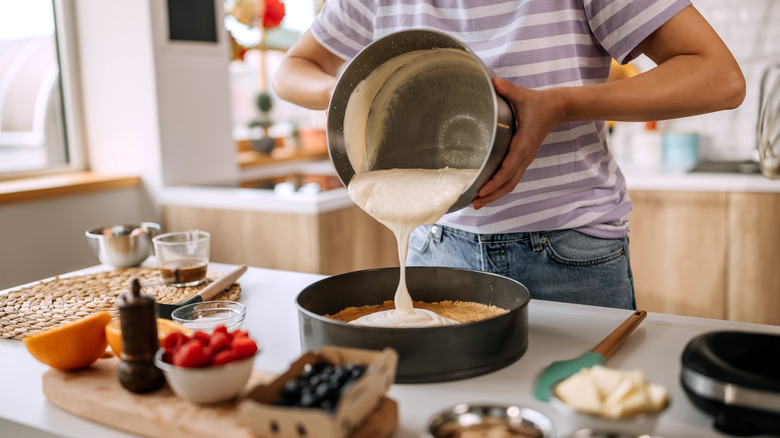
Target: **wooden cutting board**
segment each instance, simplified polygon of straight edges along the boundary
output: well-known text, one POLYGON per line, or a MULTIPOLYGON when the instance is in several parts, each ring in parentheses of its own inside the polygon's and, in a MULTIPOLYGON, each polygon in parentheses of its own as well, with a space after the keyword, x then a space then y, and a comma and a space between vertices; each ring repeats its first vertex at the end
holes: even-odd
MULTIPOLYGON (((113 357, 99 360, 87 369, 67 372, 51 369, 44 373, 42 380, 43 392, 49 401, 62 409, 81 417, 114 428, 145 436, 164 438, 211 438, 217 436, 236 438, 256 438, 242 422, 235 403, 205 406, 191 403, 176 396, 167 386, 153 393, 140 395, 125 390, 118 381, 116 369, 120 359, 113 357)), ((390 436, 398 426, 397 402, 385 397, 377 409, 349 438, 384 438, 390 436)), ((255 369, 249 384, 269 382, 276 376, 272 373, 255 369)))

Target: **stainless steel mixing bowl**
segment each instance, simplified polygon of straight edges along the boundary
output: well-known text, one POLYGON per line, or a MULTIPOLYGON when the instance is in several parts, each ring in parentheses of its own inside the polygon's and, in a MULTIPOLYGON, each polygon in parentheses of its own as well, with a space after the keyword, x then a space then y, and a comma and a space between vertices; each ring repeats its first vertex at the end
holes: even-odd
POLYGON ((152 238, 161 232, 161 228, 159 224, 148 222, 96 227, 85 232, 89 248, 101 263, 117 268, 123 268, 137 266, 153 254, 152 238))
POLYGON ((491 80, 494 75, 465 44, 450 36, 436 31, 416 29, 398 32, 379 39, 366 47, 348 64, 338 81, 329 104, 327 120, 327 140, 330 157, 343 184, 347 186, 356 172, 347 155, 344 126, 348 101, 355 88, 383 63, 408 52, 439 49, 456 49, 468 54, 477 61, 473 66, 443 63, 423 69, 399 84, 387 80, 383 85, 391 88, 392 98, 383 109, 384 126, 371 128, 380 131, 376 160, 368 170, 399 168, 436 168, 449 167, 479 170, 478 175, 449 211, 456 211, 471 204, 477 196, 477 192, 495 173, 504 157, 515 129, 515 122, 510 105, 494 91, 491 80))
POLYGON ((430 419, 426 428, 420 436, 423 438, 457 437, 461 436, 508 437, 551 438, 556 434, 552 421, 546 416, 537 410, 515 405, 499 404, 482 404, 460 403, 441 411, 430 419))

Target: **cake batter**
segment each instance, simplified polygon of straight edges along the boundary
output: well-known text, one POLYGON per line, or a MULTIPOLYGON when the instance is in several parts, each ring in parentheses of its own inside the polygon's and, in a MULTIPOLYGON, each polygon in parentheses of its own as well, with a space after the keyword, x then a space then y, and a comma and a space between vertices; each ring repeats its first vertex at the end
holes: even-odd
POLYGON ((436 222, 455 202, 461 194, 477 175, 477 169, 461 169, 443 168, 441 169, 399 169, 377 170, 356 174, 348 186, 349 194, 353 201, 371 216, 391 230, 397 239, 399 260, 401 269, 399 284, 394 297, 395 309, 373 313, 349 322, 353 324, 389 327, 413 327, 436 326, 458 324, 454 320, 443 317, 429 310, 413 308, 413 302, 406 285, 405 264, 410 233, 418 226, 436 222))

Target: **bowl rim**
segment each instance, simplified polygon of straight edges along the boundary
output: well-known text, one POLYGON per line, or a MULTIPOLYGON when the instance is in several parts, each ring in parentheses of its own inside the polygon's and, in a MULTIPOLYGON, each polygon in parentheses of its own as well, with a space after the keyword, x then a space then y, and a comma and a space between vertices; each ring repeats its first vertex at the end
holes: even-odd
POLYGON ((200 301, 184 305, 174 309, 171 313, 171 317, 175 322, 184 323, 195 321, 195 319, 185 319, 175 316, 183 311, 183 309, 194 309, 198 306, 203 305, 220 304, 220 306, 211 307, 208 309, 216 309, 214 310, 224 309, 237 310, 237 314, 235 316, 231 316, 230 320, 237 320, 236 323, 245 320, 246 314, 246 305, 240 302, 232 300, 208 300, 206 301, 200 301), (238 309, 231 309, 235 307, 238 309))
POLYGON ((430 436, 435 436, 434 433, 439 427, 452 422, 457 422, 457 418, 462 415, 467 414, 477 415, 480 421, 472 424, 480 424, 485 418, 494 418, 500 420, 510 418, 518 418, 529 421, 535 425, 542 433, 544 438, 548 438, 554 436, 555 428, 553 421, 549 416, 536 409, 513 403, 499 402, 494 403, 488 402, 461 402, 449 406, 436 412, 436 413, 427 418, 425 432, 430 436), (505 413, 512 409, 518 409, 518 416, 505 415, 507 416, 480 415, 479 411, 489 412, 496 409, 501 410, 505 413), (449 414, 453 414, 451 417, 447 418, 449 414))
POLYGON ((259 348, 252 356, 223 364, 219 365, 210 365, 203 367, 183 367, 168 363, 162 360, 162 356, 165 351, 165 347, 160 347, 155 353, 154 358, 154 362, 157 367, 164 372, 169 372, 192 373, 190 374, 201 373, 217 370, 224 371, 229 371, 235 368, 240 368, 245 366, 248 361, 254 362, 255 358, 260 352, 259 348))
POLYGON ((507 309, 505 313, 474 321, 444 326, 406 327, 391 327, 360 325, 349 324, 348 322, 337 320, 315 312, 308 309, 301 303, 304 293, 314 287, 346 277, 371 275, 372 272, 380 272, 398 270, 400 267, 393 267, 373 268, 347 272, 326 277, 316 281, 306 286, 296 295, 295 302, 296 309, 301 313, 311 318, 340 326, 351 327, 361 331, 392 332, 402 333, 421 330, 433 332, 443 330, 468 330, 472 327, 486 324, 494 320, 512 318, 514 313, 528 308, 531 300, 530 292, 525 285, 513 279, 489 272, 460 268, 429 266, 407 266, 407 279, 409 270, 418 271, 438 270, 453 271, 461 271, 482 274, 486 276, 499 277, 503 280, 507 280, 519 284, 524 289, 527 296, 514 307, 507 309))
MULTIPOLYGON (((161 232, 162 228, 159 224, 152 222, 132 222, 130 223, 107 225, 92 227, 85 231, 85 235, 89 238, 100 238, 109 237, 102 234, 103 230, 119 226, 124 227, 143 228, 154 233, 153 237, 155 237, 161 232)), ((129 237, 129 235, 124 236, 110 236, 113 237, 129 237)))
POLYGON ((188 230, 176 231, 155 235, 152 240, 155 244, 164 246, 169 245, 178 245, 183 243, 202 242, 211 238, 211 234, 207 231, 197 229, 199 230, 188 230), (177 236, 190 234, 191 233, 197 233, 197 237, 193 239, 170 241, 162 240, 172 236, 177 236))

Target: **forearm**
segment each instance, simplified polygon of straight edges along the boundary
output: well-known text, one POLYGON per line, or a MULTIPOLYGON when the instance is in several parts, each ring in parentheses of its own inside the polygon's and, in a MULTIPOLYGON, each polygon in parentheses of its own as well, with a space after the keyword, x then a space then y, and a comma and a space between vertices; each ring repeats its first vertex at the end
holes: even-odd
POLYGON ((327 109, 332 92, 337 82, 335 75, 343 60, 320 45, 312 35, 310 31, 306 31, 286 53, 274 77, 272 86, 279 97, 290 102, 310 109, 319 110, 327 109))
POLYGON ((592 86, 549 90, 558 98, 564 114, 564 121, 588 120, 643 121, 676 118, 735 108, 741 104, 745 94, 745 80, 737 63, 728 49, 717 34, 693 7, 689 6, 679 13, 641 43, 639 49, 658 65, 654 68, 632 78, 592 86))
POLYGON ((322 110, 327 108, 332 91, 337 81, 335 77, 324 72, 317 65, 310 61, 302 58, 287 57, 275 74, 273 82, 273 87, 278 96, 282 99, 303 107, 315 110, 322 110))
POLYGON ((564 121, 587 120, 642 121, 671 119, 735 108, 743 101, 745 89, 744 80, 738 67, 725 67, 714 62, 709 62, 700 55, 679 55, 650 70, 632 78, 597 85, 549 90, 553 97, 561 102, 564 114, 564 121))

